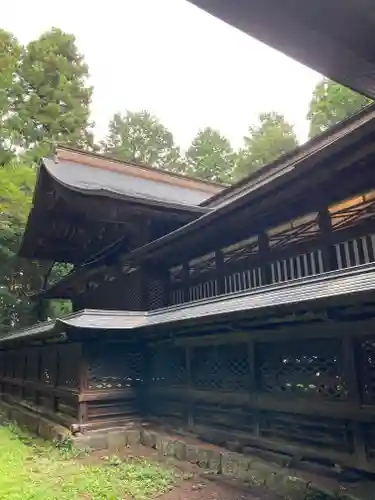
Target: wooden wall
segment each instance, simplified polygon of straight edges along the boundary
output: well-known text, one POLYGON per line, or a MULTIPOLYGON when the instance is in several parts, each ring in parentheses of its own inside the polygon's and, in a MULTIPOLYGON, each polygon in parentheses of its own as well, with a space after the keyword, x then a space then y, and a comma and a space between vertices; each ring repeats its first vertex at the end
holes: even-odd
POLYGON ((80 411, 79 398, 82 382, 82 343, 65 343, 40 346, 22 347, 18 349, 0 351, 0 391, 5 400, 23 405, 50 417, 68 427, 80 420, 80 411))
POLYGON ((323 460, 349 467, 375 472, 375 340, 374 323, 359 323, 350 324, 323 324, 290 327, 276 332, 261 331, 248 333, 234 332, 212 336, 197 331, 197 336, 153 345, 150 384, 149 415, 175 428, 184 428, 205 439, 221 443, 238 442, 244 445, 315 460, 323 460))

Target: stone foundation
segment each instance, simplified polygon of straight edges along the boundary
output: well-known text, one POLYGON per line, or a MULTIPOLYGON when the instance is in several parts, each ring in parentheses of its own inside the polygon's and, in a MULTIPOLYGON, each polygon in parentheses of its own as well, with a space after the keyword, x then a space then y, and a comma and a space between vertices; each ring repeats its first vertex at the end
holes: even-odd
POLYGON ((29 410, 1 401, 0 410, 9 420, 14 421, 45 439, 52 440, 60 440, 71 439, 77 448, 95 451, 106 450, 113 452, 119 451, 126 446, 142 445, 156 450, 161 457, 169 457, 184 462, 189 462, 201 468, 205 473, 219 476, 230 479, 238 479, 250 486, 265 486, 269 489, 291 500, 360 500, 344 489, 339 487, 330 490, 314 485, 309 481, 293 475, 290 469, 280 467, 249 455, 232 451, 216 446, 207 444, 180 436, 172 436, 146 427, 142 428, 113 428, 102 431, 93 431, 85 435, 73 436, 69 430, 29 410))

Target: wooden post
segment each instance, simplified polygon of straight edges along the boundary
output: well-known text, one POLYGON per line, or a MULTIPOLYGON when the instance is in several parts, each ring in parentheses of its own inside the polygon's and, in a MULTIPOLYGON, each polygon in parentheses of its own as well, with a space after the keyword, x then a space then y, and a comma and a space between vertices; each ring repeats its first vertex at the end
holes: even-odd
POLYGON ((224 258, 223 253, 220 249, 215 251, 216 274, 217 286, 217 294, 220 295, 225 293, 225 281, 224 258))
POLYGON ((269 259, 270 261, 270 254, 269 239, 267 234, 264 232, 258 235, 259 245, 259 252, 261 265, 262 283, 263 285, 272 283, 271 273, 271 269, 269 259))
POLYGON ((331 219, 327 206, 318 211, 318 220, 320 235, 322 255, 324 271, 326 272, 332 270, 337 269, 337 258, 334 249, 332 245, 332 226, 331 219))
MULTIPOLYGON (((79 394, 80 396, 87 391, 88 387, 88 361, 87 354, 88 356, 86 345, 82 342, 81 346, 79 362, 79 367, 78 372, 79 376, 78 381, 79 379, 79 394)), ((88 403, 85 401, 78 403, 77 415, 78 421, 81 424, 86 423, 88 419, 88 403)))
POLYGON ((186 345, 185 350, 185 359, 187 378, 187 386, 186 390, 187 396, 186 402, 187 416, 187 421, 188 429, 191 431, 194 425, 193 410, 193 404, 191 391, 192 389, 191 363, 191 347, 186 345))
POLYGON ((189 288, 190 282, 189 262, 184 262, 183 265, 183 284, 182 282, 183 288, 184 298, 184 302, 189 302, 190 300, 189 288))
MULTIPOLYGON (((348 398, 352 403, 354 407, 360 408, 361 403, 361 399, 358 375, 358 365, 356 361, 356 353, 354 339, 349 333, 345 333, 342 338, 342 352, 343 374, 348 387, 348 398)), ((353 434, 354 446, 354 452, 360 465, 363 465, 367 463, 367 458, 366 447, 363 424, 353 421, 350 425, 353 434)))
MULTIPOLYGON (((248 389, 249 395, 249 399, 250 405, 255 397, 257 391, 256 368, 255 342, 249 334, 247 343, 248 351, 248 355, 249 377, 249 385, 248 389)), ((252 410, 253 416, 254 430, 254 434, 259 437, 259 411, 254 408, 252 410)))

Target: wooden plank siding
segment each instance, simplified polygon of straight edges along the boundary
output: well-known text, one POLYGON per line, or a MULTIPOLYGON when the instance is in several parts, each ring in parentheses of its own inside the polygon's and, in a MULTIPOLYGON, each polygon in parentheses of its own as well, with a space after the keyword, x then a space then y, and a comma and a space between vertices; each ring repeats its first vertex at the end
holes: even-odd
POLYGON ((204 332, 200 335, 152 345, 152 374, 149 382, 148 411, 150 418, 172 426, 192 430, 205 440, 216 434, 224 440, 239 440, 247 445, 313 459, 322 459, 345 466, 375 472, 375 331, 359 322, 345 327, 339 323, 313 326, 304 330, 303 325, 289 327, 267 339, 267 331, 228 333, 215 336, 204 332))

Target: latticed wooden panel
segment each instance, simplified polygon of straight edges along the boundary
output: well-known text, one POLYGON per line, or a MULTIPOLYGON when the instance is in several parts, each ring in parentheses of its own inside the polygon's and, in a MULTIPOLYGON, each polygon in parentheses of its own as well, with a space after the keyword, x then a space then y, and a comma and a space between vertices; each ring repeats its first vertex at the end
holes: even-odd
POLYGON ((324 418, 295 414, 266 411, 260 414, 259 428, 261 436, 270 439, 282 440, 299 445, 352 453, 353 451, 353 436, 349 426, 345 420, 324 418))
POLYGON ((193 414, 194 422, 199 425, 214 427, 218 429, 246 432, 252 433, 255 425, 254 416, 247 408, 240 405, 236 406, 223 403, 216 403, 200 402, 193 405, 193 414))
POLYGON ((178 386, 185 385, 187 381, 186 356, 184 348, 180 347, 157 346, 152 353, 152 369, 151 384, 154 386, 168 387, 169 386, 178 386))
POLYGON ((364 433, 364 440, 366 448, 366 454, 368 459, 370 460, 374 460, 375 458, 375 424, 373 423, 369 423, 365 424, 362 424, 364 433))
POLYGON ((359 370, 360 368, 359 379, 361 382, 361 398, 364 403, 374 405, 375 403, 375 335, 370 337, 366 337, 360 340, 358 345, 359 363, 359 370))
POLYGON ((312 213, 278 226, 267 231, 270 249, 280 249, 292 244, 296 244, 307 240, 308 239, 313 239, 317 237, 319 233, 319 225, 317 221, 317 213, 312 213))
POLYGON ((145 382, 145 358, 144 353, 140 347, 134 346, 127 344, 107 344, 104 346, 99 346, 91 347, 88 356, 89 361, 88 380, 88 388, 94 390, 118 389, 125 388, 136 387, 145 382))
POLYGON ((264 392, 293 396, 334 400, 345 400, 348 395, 347 383, 344 377, 343 372, 340 346, 340 342, 334 339, 314 340, 287 342, 260 343, 257 347, 257 359, 259 363, 259 389, 264 392))
POLYGON ((138 269, 130 274, 125 276, 122 285, 122 289, 123 297, 122 302, 124 310, 141 310, 141 296, 142 298, 141 289, 141 274, 138 269))
POLYGON ((81 352, 81 345, 77 343, 63 344, 58 346, 57 358, 58 362, 57 385, 74 389, 79 387, 79 368, 82 361, 81 352))
POLYGON ((246 344, 226 344, 228 345, 206 346, 195 347, 192 349, 191 364, 191 371, 193 384, 194 388, 208 390, 215 390, 240 391, 248 388, 249 374, 249 369, 246 344))
POLYGON ((14 374, 15 351, 8 351, 6 352, 5 363, 5 376, 11 378, 13 378, 14 374))
POLYGON ((364 193, 355 197, 341 202, 334 205, 329 208, 333 230, 343 229, 367 220, 375 218, 375 191, 369 191, 371 192, 364 193))
POLYGON ((156 279, 148 281, 148 297, 149 309, 152 310, 161 308, 165 306, 165 299, 164 284, 162 280, 154 280, 156 279))

